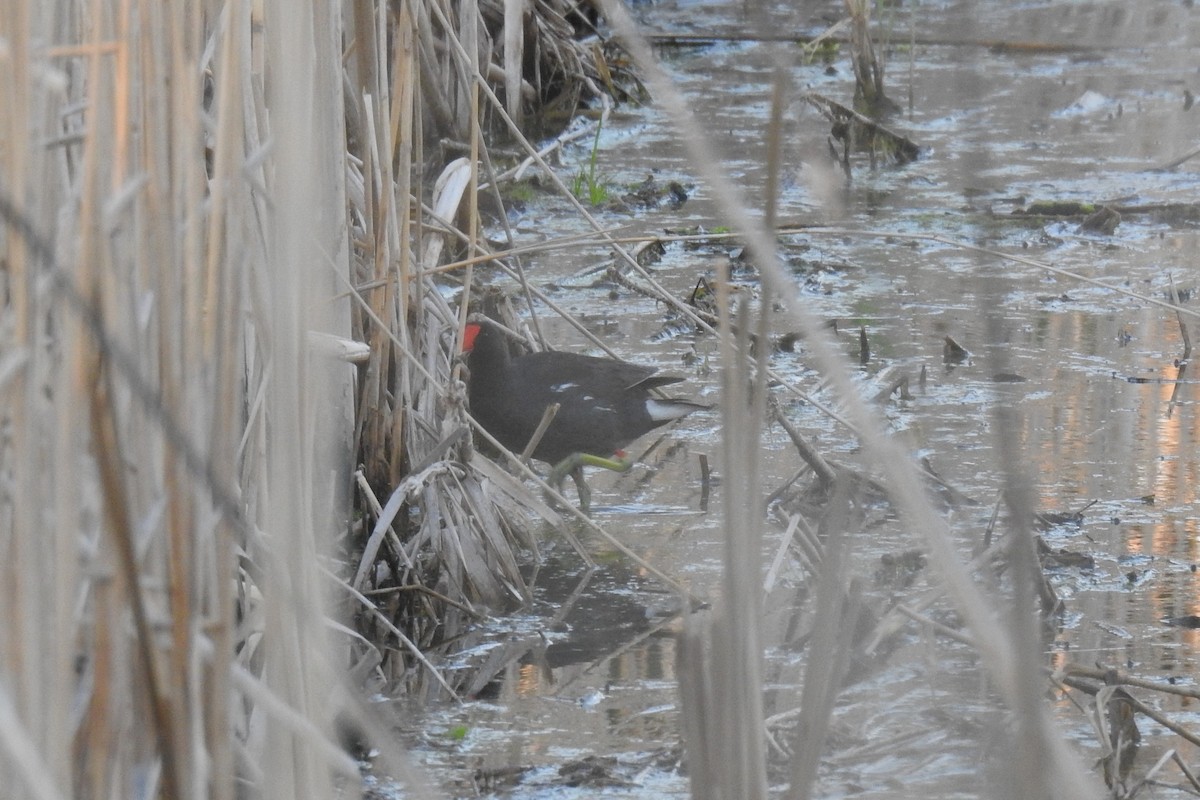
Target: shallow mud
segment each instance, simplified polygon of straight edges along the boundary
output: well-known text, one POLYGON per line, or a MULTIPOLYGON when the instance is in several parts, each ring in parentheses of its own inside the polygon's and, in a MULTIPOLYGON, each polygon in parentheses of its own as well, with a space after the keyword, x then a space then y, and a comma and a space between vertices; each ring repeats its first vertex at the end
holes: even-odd
MULTIPOLYGON (((1104 664, 1152 679, 1195 686, 1197 629, 1163 622, 1199 614, 1197 374, 1175 363, 1185 349, 1176 313, 1146 301, 1181 297, 1195 308, 1197 227, 1186 215, 1161 210, 1197 198, 1199 162, 1158 169, 1189 150, 1198 111, 1185 108, 1185 91, 1200 91, 1192 58, 1200 24, 1183 4, 1161 1, 1141 5, 1060 3, 921 3, 888 16, 889 92, 906 110, 892 124, 926 149, 917 163, 873 172, 860 160, 849 183, 827 160, 827 123, 799 100, 790 106, 780 220, 856 231, 789 234, 780 239, 799 289, 796 301, 837 324, 848 363, 858 363, 863 329, 871 358, 857 370, 863 393, 871 396, 896 374, 910 375, 910 399, 880 403, 891 430, 967 499, 952 514, 965 558, 980 546, 1002 483, 994 411, 998 402, 1017 410, 1018 432, 1043 512, 1085 513, 1041 533, 1050 548, 1085 557, 1049 569, 1064 608, 1045 633, 1046 666, 1104 664), (1014 214, 1038 200, 1127 207, 1110 235, 1080 227, 1082 219, 1014 214), (1131 296, 1031 264, 1008 262, 954 242, 1014 254, 1126 290, 1131 296), (945 363, 946 336, 968 350, 959 363, 945 363)), ((546 530, 534 605, 527 613, 482 627, 441 658, 444 670, 482 675, 464 706, 434 703, 396 708, 415 756, 456 797, 491 792, 526 797, 686 797, 674 679, 677 598, 592 541, 599 568, 589 575, 559 539, 546 530)), ((879 659, 860 665, 837 705, 819 795, 959 797, 986 793, 989 760, 1004 724, 971 653, 914 626, 893 639, 879 659)), ((692 416, 668 432, 629 474, 592 476, 596 521, 704 598, 720 593, 721 513, 719 414, 692 416), (699 456, 713 463, 718 481, 702 485, 699 456)), ((622 287, 571 278, 608 258, 601 249, 574 248, 528 259, 529 275, 626 357, 687 376, 681 394, 716 403, 716 343, 689 335, 663 335, 663 309, 622 287)), ((658 48, 734 175, 751 196, 761 196, 770 57, 765 42, 715 42, 658 48)), ((600 136, 596 172, 614 186, 634 186, 650 176, 688 188, 684 205, 598 212, 603 225, 631 234, 724 225, 662 114, 650 107, 617 109, 600 136)), ((768 598, 767 715, 796 706, 805 651, 792 642, 804 577, 785 567, 768 598)), ((670 243, 652 267, 659 282, 681 298, 738 252, 736 242, 670 243)), ((637 7, 647 29, 668 32, 746 30, 739 3, 662 2, 637 7)), ((855 545, 857 571, 877 598, 896 590, 895 576, 879 570, 918 545, 892 518, 882 520, 855 545)), ((825 453, 854 464, 858 443, 811 405, 785 401, 787 417, 825 453)), ((793 85, 848 102, 853 80, 845 55, 807 65, 795 55, 793 85)), ((524 241, 551 239, 581 230, 566 208, 538 200, 510 219, 524 241)), ((763 433, 766 488, 781 486, 800 468, 786 435, 776 425, 763 433)), ((772 366, 818 400, 834 404, 799 346, 772 356, 772 366)), ((1096 734, 1081 710, 1061 699, 1057 718, 1089 764, 1097 757, 1096 734)), ((1144 724, 1142 772, 1171 746, 1194 757, 1181 738, 1144 724)), ((1146 694, 1165 714, 1200 729, 1191 700, 1146 694)), ((779 30, 817 34, 828 20, 779 8, 779 30)), ((582 350, 580 339, 550 320, 551 341, 582 350)), ((745 292, 758 293, 754 269, 745 264, 733 273, 745 292)), ((569 155, 584 165, 590 155, 587 136, 569 155)), ((906 580, 924 580, 919 562, 906 580)))

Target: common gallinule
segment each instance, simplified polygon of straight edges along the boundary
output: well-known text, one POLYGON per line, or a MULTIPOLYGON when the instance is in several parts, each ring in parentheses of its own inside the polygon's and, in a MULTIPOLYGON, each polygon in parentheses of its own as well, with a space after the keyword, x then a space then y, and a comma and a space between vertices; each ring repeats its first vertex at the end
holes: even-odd
POLYGON ((467 324, 462 351, 468 354, 470 410, 479 424, 507 448, 519 454, 525 450, 542 421, 548 406, 560 406, 532 452, 533 457, 554 465, 549 480, 557 489, 569 473, 578 486, 581 506, 586 510, 590 495, 582 480, 582 466, 589 465, 625 472, 632 465, 621 449, 648 431, 708 406, 680 400, 653 397, 650 390, 683 380, 679 376, 655 375, 656 369, 618 360, 557 351, 534 352, 513 357, 502 333, 487 320, 467 324))

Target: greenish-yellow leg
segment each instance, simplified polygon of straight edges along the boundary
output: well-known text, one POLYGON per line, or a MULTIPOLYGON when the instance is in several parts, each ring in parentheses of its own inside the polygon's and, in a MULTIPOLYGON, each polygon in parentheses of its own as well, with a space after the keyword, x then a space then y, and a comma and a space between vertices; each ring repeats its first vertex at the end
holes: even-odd
POLYGON ((590 506, 590 491, 585 484, 582 470, 583 466, 594 466, 618 472, 628 471, 632 466, 632 461, 622 455, 607 458, 585 453, 575 453, 563 460, 553 467, 548 478, 548 483, 561 493, 563 480, 569 474, 576 484, 581 510, 587 512, 590 506))

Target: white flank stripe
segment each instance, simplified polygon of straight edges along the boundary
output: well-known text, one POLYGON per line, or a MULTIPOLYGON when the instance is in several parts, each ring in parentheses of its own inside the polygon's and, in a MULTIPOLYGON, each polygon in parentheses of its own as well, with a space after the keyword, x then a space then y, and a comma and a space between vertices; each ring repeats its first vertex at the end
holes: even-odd
POLYGON ((646 403, 646 408, 649 415, 654 421, 662 421, 678 419, 699 409, 695 405, 648 399, 646 403))

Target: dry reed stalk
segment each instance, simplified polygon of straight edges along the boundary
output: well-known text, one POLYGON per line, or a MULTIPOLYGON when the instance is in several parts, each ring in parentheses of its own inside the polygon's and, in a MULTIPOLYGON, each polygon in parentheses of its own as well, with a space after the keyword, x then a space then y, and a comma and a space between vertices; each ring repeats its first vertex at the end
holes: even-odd
MULTIPOLYGON (((722 596, 711 615, 688 617, 677 657, 684 738, 687 749, 693 798, 763 798, 767 797, 765 728, 763 706, 763 567, 761 556, 763 524, 759 456, 759 442, 766 411, 766 367, 752 367, 749 304, 743 299, 738 317, 742 324, 734 327, 729 306, 729 283, 727 274, 717 281, 721 319, 720 334, 722 373, 722 468, 728 482, 728 496, 741 499, 725 503, 724 580, 722 596)), ((754 325, 760 338, 769 332, 770 304, 765 304, 754 325)))
POLYGON ((503 48, 504 82, 507 113, 516 123, 518 127, 522 127, 523 113, 523 76, 525 4, 524 0, 503 0, 504 15, 503 22, 503 48))
MULTIPOLYGON (((721 314, 722 405, 725 429, 721 444, 725 473, 738 483, 729 492, 741 501, 725 504, 724 593, 712 633, 714 696, 707 699, 717 707, 720 724, 706 733, 727 738, 713 767, 719 797, 763 798, 767 796, 763 700, 763 593, 762 534, 760 438, 765 415, 767 369, 752 369, 749 302, 743 297, 738 317, 743 322, 734 339, 727 274, 718 281, 718 298, 721 314)), ((764 303, 757 316, 756 332, 762 342, 770 329, 770 303, 764 303)))
POLYGON ((274 202, 263 232, 270 245, 260 275, 270 290, 261 324, 270 371, 263 408, 270 426, 261 464, 265 494, 259 517, 267 538, 260 554, 253 551, 263 570, 262 611, 267 632, 262 641, 262 681, 288 710, 294 710, 307 727, 298 727, 284 714, 259 701, 266 722, 260 763, 273 793, 316 798, 332 795, 330 750, 325 744, 335 709, 329 689, 340 681, 325 625, 326 587, 318 572, 318 560, 328 548, 329 523, 340 516, 336 504, 340 494, 328 483, 327 471, 348 469, 337 419, 336 387, 350 377, 325 359, 311 357, 305 347, 308 329, 342 333, 348 322, 346 305, 327 304, 336 287, 325 262, 341 273, 348 268, 343 170, 328 154, 345 152, 341 119, 343 111, 339 12, 330 6, 297 9, 282 1, 265 4, 264 49, 267 59, 266 96, 273 147, 267 161, 267 189, 274 202))
POLYGON ((854 490, 847 481, 839 481, 821 523, 824 543, 813 604, 813 631, 801 694, 798 721, 790 743, 791 767, 789 798, 807 798, 813 796, 829 725, 856 642, 846 632, 852 630, 860 609, 860 592, 855 581, 849 579, 850 500, 854 490))
POLYGON ((329 742, 338 675, 324 622, 326 586, 316 566, 334 523, 345 519, 346 425, 327 410, 346 406, 350 372, 309 351, 307 332, 316 327, 345 337, 348 307, 332 305, 330 269, 347 272, 342 164, 328 155, 344 153, 340 24, 332 5, 313 10, 276 3, 255 19, 248 2, 178 4, 62 0, 56 3, 17 2, 0 19, 0 85, 5 107, 0 172, 8 226, 0 238, 3 280, 0 351, 3 426, 13 433, 0 444, 0 516, 3 520, 2 675, 7 726, 0 775, 11 791, 45 796, 128 797, 140 792, 178 797, 330 796, 332 770, 356 779, 358 770, 329 742), (211 65, 215 103, 208 118, 202 115, 202 65, 211 65), (59 256, 29 257, 35 233, 60 242, 59 256), (214 145, 210 176, 200 144, 214 145))
MULTIPOLYGON (((78 573, 73 540, 59 535, 62 525, 45 517, 45 509, 61 506, 68 515, 82 500, 78 491, 70 491, 56 503, 52 483, 44 479, 57 465, 63 449, 57 443, 76 430, 71 416, 39 413, 45 402, 38 389, 49 387, 52 365, 40 345, 40 302, 36 294, 38 266, 23 238, 0 227, 2 296, 10 298, 0 319, 0 353, 6 366, 6 378, 0 385, 0 406, 9 435, 0 444, 0 551, 3 555, 3 590, 0 594, 0 660, 3 671, 2 701, 5 719, 5 752, 0 761, 0 777, 8 787, 25 787, 40 797, 62 797, 73 773, 69 747, 51 745, 70 739, 69 709, 74 629, 71 597, 40 576, 58 575, 72 585, 78 573)), ((33 190, 45 177, 47 153, 35 136, 52 108, 54 74, 39 75, 30 51, 36 38, 51 39, 53 22, 31 2, 9 4, 0 18, 0 39, 6 43, 7 54, 0 58, 0 103, 5 109, 0 140, 0 189, 27 209, 31 224, 41 231, 49 231, 61 197, 54 184, 41 193, 33 190)), ((71 467, 67 479, 78 473, 73 457, 64 466, 71 467)))
POLYGON ((876 54, 870 33, 870 19, 871 3, 867 0, 843 0, 850 18, 851 38, 851 59, 855 76, 855 109, 873 118, 878 117, 893 105, 884 92, 884 65, 876 54))

